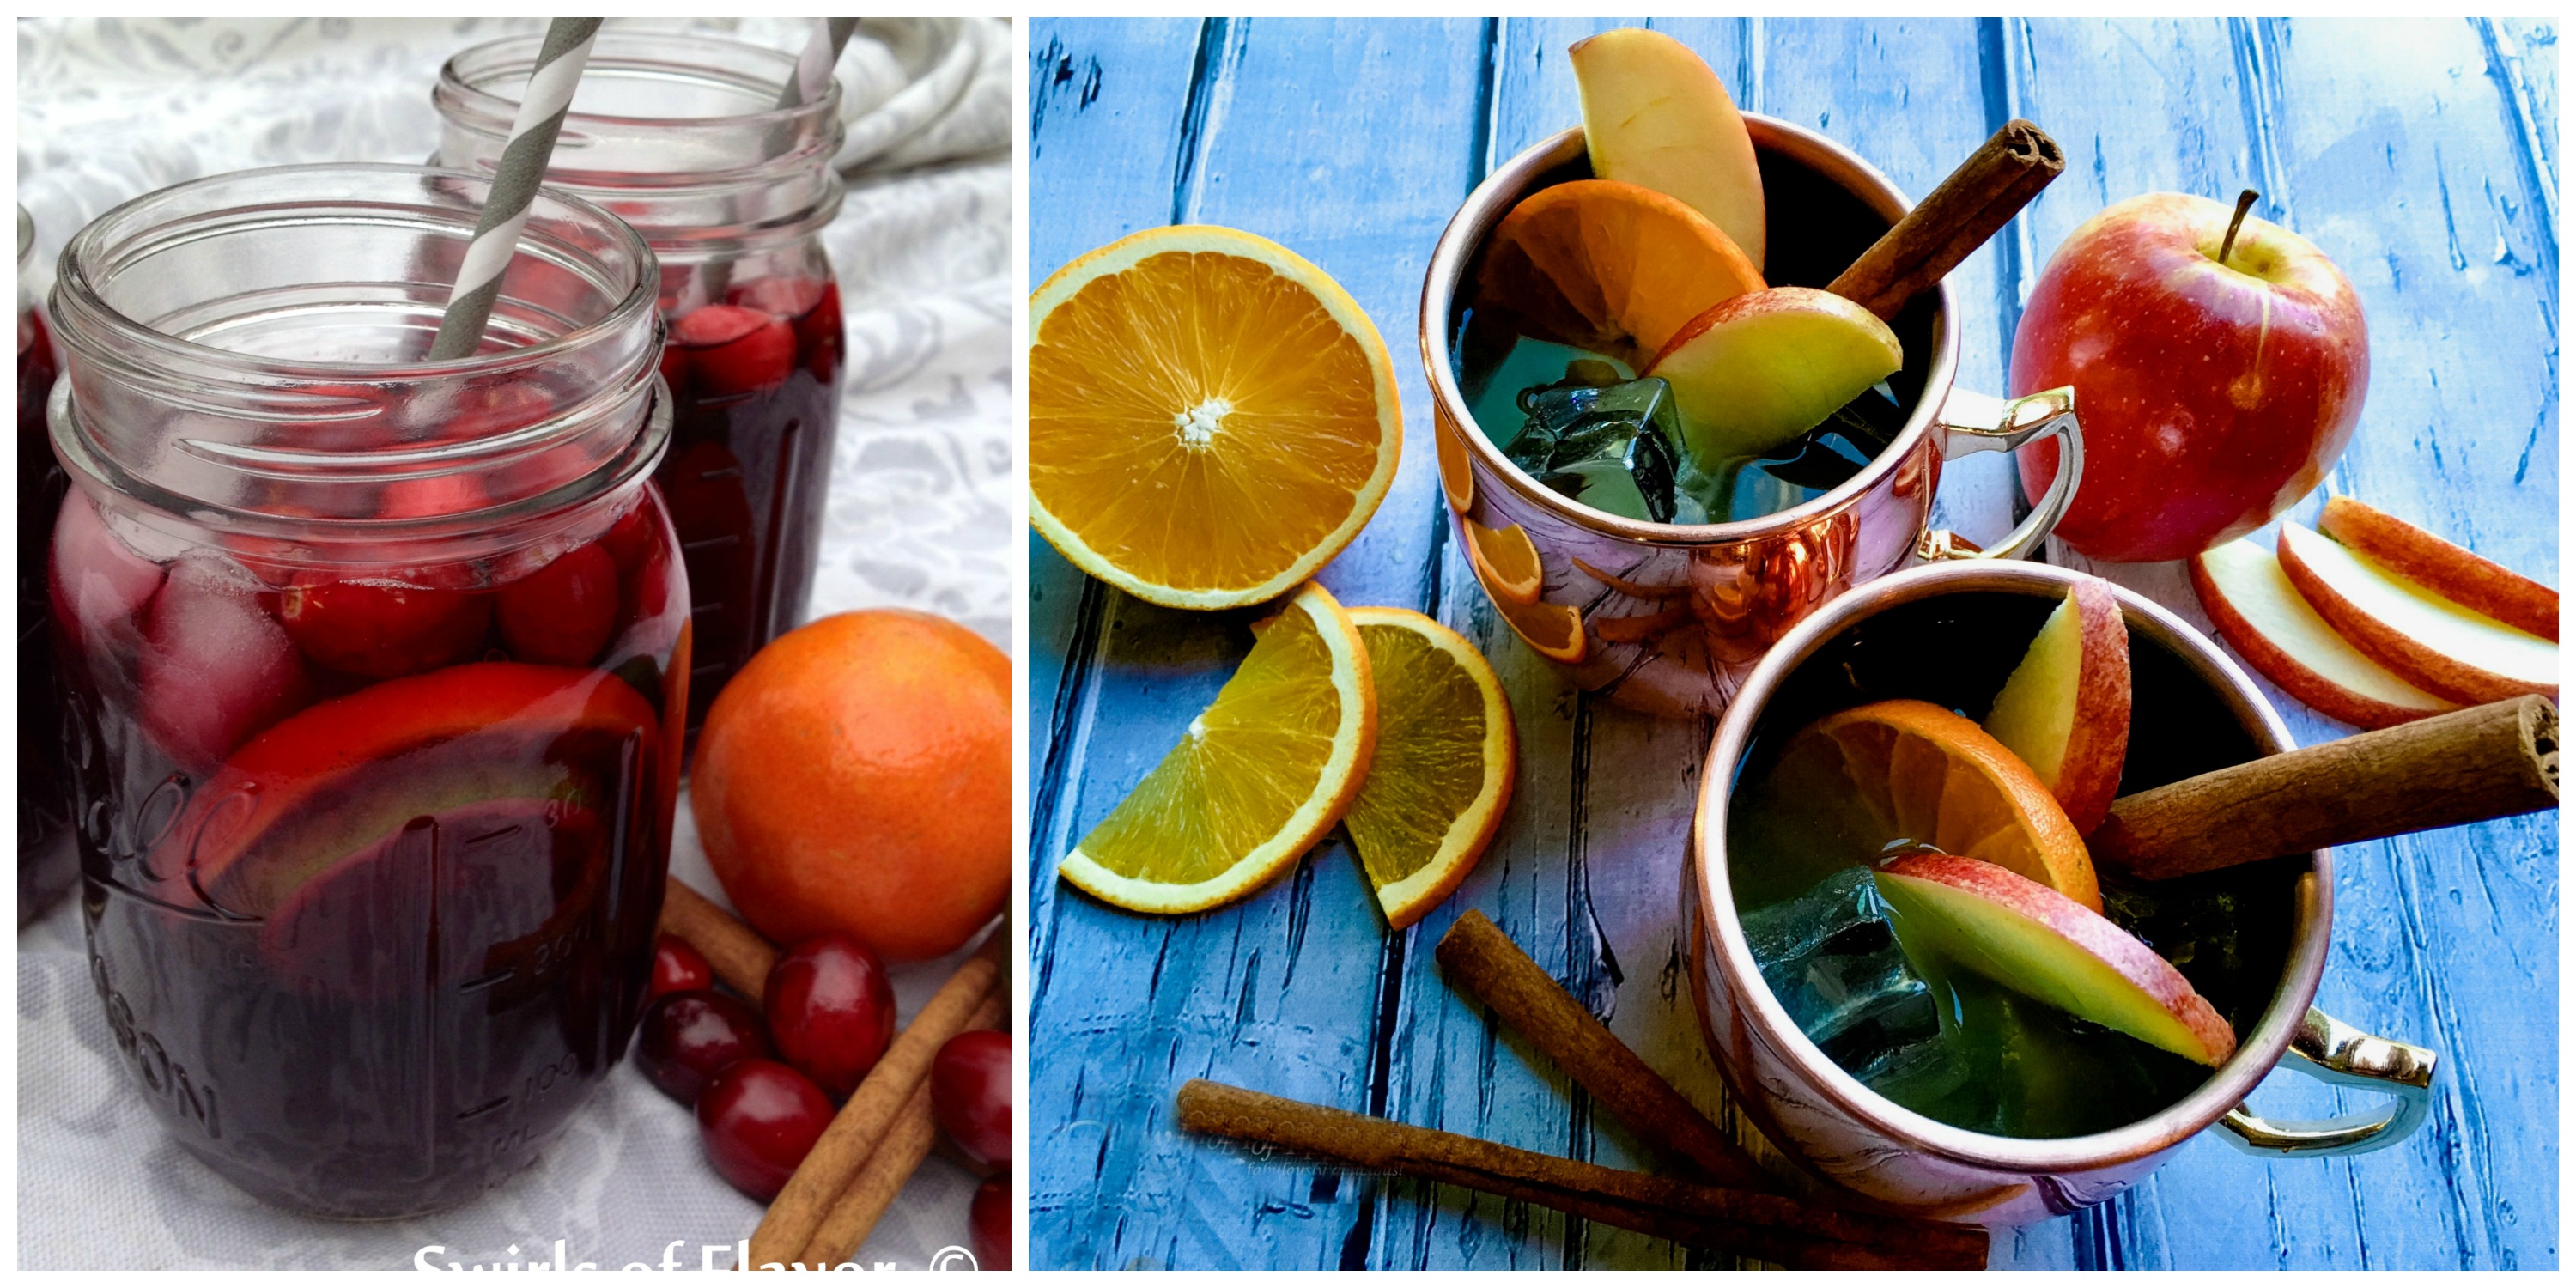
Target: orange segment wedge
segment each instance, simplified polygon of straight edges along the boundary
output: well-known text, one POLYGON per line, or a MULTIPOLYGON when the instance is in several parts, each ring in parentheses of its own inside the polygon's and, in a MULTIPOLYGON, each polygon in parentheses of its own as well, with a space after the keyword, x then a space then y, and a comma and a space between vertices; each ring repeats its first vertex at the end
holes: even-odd
POLYGON ((1480 280, 1478 298, 1505 302, 1538 334, 1597 352, 1651 358, 1689 321, 1727 298, 1766 287, 1759 270, 1718 226, 1680 200, 1636 184, 1594 179, 1555 184, 1524 199, 1494 228, 1480 280))
POLYGON ((1157 604, 1206 609, 1266 602, 1293 589, 1348 544, 1372 515, 1395 475, 1403 433, 1392 364, 1375 326, 1345 291, 1314 265, 1269 240, 1224 227, 1178 226, 1146 230, 1089 253, 1056 272, 1030 297, 1029 460, 1032 524, 1072 562, 1094 576, 1157 604))
POLYGON ((1366 648, 1348 613, 1322 587, 1309 583, 1258 636, 1243 663, 1165 757, 1058 865, 1062 878, 1111 904, 1139 912, 1187 913, 1217 906, 1255 891, 1283 873, 1339 820, 1365 782, 1376 737, 1378 710, 1366 648))
POLYGON ((1497 531, 1469 520, 1463 523, 1469 537, 1467 554, 1478 579, 1495 598, 1519 604, 1536 604, 1543 590, 1543 570, 1536 548, 1524 529, 1515 523, 1497 531))
POLYGON ((1403 930, 1440 904, 1471 871, 1498 827, 1509 799, 1516 765, 1516 738, 1511 710, 1491 665, 1466 639, 1422 614, 1405 609, 1366 607, 1349 610, 1365 644, 1379 704, 1378 733, 1367 780, 1343 820, 1392 929, 1403 930))
POLYGON ((1827 738, 1840 749, 1848 778, 1889 836, 1996 865, 2043 884, 2096 912, 2101 906, 2098 881, 2086 847, 2051 792, 2027 766, 1975 723, 1939 706, 1912 698, 1871 703, 1823 717, 1800 735, 1827 738))

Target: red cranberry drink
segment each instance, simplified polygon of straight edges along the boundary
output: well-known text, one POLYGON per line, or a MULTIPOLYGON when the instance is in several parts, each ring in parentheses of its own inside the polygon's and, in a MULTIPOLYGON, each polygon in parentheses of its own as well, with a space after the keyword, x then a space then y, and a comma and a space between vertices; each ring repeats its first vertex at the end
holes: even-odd
POLYGON ((47 443, 45 404, 58 370, 49 332, 27 291, 35 229, 24 208, 18 211, 18 268, 20 287, 18 330, 19 504, 18 586, 19 656, 19 920, 22 925, 44 912, 79 880, 72 829, 69 771, 63 754, 61 706, 56 691, 45 587, 47 543, 66 480, 47 443))
POLYGON ((431 1211, 469 1199, 532 1162, 627 1048, 647 986, 677 790, 690 644, 686 584, 668 512, 648 480, 669 432, 658 390, 653 259, 631 230, 588 204, 542 193, 480 354, 457 362, 425 363, 449 269, 471 232, 485 181, 427 169, 333 166, 250 172, 186 184, 120 206, 73 239, 54 298, 71 374, 49 429, 74 485, 55 517, 48 594, 68 700, 93 977, 136 1087, 183 1146, 254 1196, 316 1215, 377 1218, 431 1211))
MULTIPOLYGON (((598 36, 546 181, 616 212, 645 238, 659 259, 667 340, 662 370, 673 393, 673 439, 658 475, 681 542, 693 596, 692 735, 722 686, 764 643, 801 623, 815 572, 829 478, 845 342, 838 290, 819 235, 840 208, 844 190, 830 163, 843 142, 837 87, 815 103, 785 110, 773 107, 795 64, 789 53, 701 35, 608 31, 598 36)), ((486 173, 496 166, 541 41, 533 36, 478 45, 449 60, 433 97, 445 123, 438 163, 486 173)))

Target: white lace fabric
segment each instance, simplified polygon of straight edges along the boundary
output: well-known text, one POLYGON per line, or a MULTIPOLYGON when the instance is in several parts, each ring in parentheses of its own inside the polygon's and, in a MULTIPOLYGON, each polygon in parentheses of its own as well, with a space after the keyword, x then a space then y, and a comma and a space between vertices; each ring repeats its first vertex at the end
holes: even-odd
MULTIPOLYGON (((1013 535, 1008 27, 989 19, 867 19, 836 69, 846 93, 848 202, 824 237, 839 276, 849 346, 820 569, 807 617, 880 604, 941 613, 1008 647, 1013 535)), ((762 1210, 719 1180, 703 1159, 693 1115, 622 1064, 537 1165, 468 1205, 418 1220, 356 1224, 299 1217, 253 1201, 176 1147, 151 1116, 117 1054, 87 975, 77 897, 21 932, 19 962, 19 1264, 25 1268, 412 1268, 425 1247, 437 1267, 546 1263, 624 1265, 726 1266, 762 1210)), ((245 168, 336 160, 417 163, 437 145, 430 91, 444 59, 474 42, 540 29, 539 20, 87 19, 19 21, 18 199, 38 221, 34 287, 49 289, 55 255, 85 221, 128 199, 176 182, 245 168)), ((973 1176, 934 1155, 859 1250, 858 1263, 926 1269, 965 1244, 973 1176)), ((803 21, 632 21, 632 25, 713 31, 791 51, 804 40, 803 21)), ((907 1018, 952 970, 955 960, 896 969, 897 997, 907 1018)), ((701 889, 719 893, 684 812, 672 868, 701 889)))

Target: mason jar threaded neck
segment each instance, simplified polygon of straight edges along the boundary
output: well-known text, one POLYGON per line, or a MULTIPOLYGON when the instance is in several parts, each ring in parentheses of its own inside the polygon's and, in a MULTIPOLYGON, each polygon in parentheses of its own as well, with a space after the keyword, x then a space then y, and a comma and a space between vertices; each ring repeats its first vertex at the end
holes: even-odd
POLYGON ((426 361, 453 279, 489 191, 488 177, 420 167, 332 164, 236 172, 166 188, 107 211, 71 239, 50 298, 67 371, 50 408, 53 446, 77 480, 140 506, 139 520, 197 541, 242 537, 331 559, 335 549, 413 540, 496 540, 641 478, 659 459, 669 427, 658 384, 657 260, 633 229, 589 203, 550 190, 538 194, 480 351, 462 360, 426 361))
MULTIPOLYGON (((598 204, 634 225, 663 259, 683 262, 753 253, 818 231, 837 214, 845 192, 832 161, 844 141, 837 82, 816 102, 780 109, 775 100, 795 70, 796 57, 767 47, 703 35, 612 31, 599 34, 549 164, 547 183, 598 204)), ((436 163, 485 174, 496 168, 543 38, 530 36, 489 42, 458 53, 443 66, 433 99, 444 124, 436 163)))

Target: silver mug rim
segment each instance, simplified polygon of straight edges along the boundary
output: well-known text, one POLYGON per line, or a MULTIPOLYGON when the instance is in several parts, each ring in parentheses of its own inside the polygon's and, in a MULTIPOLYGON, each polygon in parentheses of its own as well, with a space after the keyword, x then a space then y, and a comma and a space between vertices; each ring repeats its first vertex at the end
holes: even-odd
MULTIPOLYGON (((1456 290, 1476 250, 1510 207, 1529 192, 1538 176, 1585 154, 1583 130, 1578 125, 1542 139, 1494 169, 1469 195, 1442 231, 1428 263, 1418 319, 1420 350, 1433 399, 1445 419, 1460 427, 1464 447, 1519 495, 1576 525, 1634 541, 1674 546, 1740 543, 1797 527, 1848 507, 1910 458, 1936 425, 1957 377, 1958 346, 1954 292, 1947 278, 1937 284, 1932 329, 1933 350, 1920 395, 1897 437, 1855 476, 1825 494, 1784 511, 1721 524, 1681 525, 1634 520, 1586 506, 1540 483, 1510 462, 1492 440, 1479 431, 1452 371, 1448 331, 1456 290)), ((1741 114, 1758 151, 1780 152, 1847 190, 1893 224, 1912 208, 1912 201, 1870 162, 1826 136, 1777 118, 1746 112, 1741 114)))
MULTIPOLYGON (((2293 937, 2280 984, 2238 1052, 2192 1093, 2152 1115, 2110 1131, 2080 1137, 2014 1138, 1968 1131, 1908 1110, 1869 1089, 1816 1048, 1763 983, 1734 909, 1725 860, 1726 807, 1756 719, 1782 681, 1821 646, 1855 622, 1891 607, 1953 592, 2059 590, 2085 575, 2045 563, 1980 561, 1932 565, 1899 572, 1851 589, 1821 607, 1782 638, 1751 672, 1721 718, 1704 769, 1689 845, 1703 930, 1737 1000, 1734 1010, 1771 1048, 1795 1062, 1839 1114, 1912 1150, 1990 1171, 2035 1174, 2091 1171, 2140 1160, 2182 1144, 2240 1105, 2280 1062, 2314 997, 2331 943, 2333 874, 2330 851, 2314 850, 2294 901, 2293 937)), ((2297 747, 2286 725, 2246 674, 2185 620, 2141 594, 2111 583, 2131 629, 2146 628, 2216 690, 2265 755, 2297 747)))

